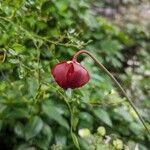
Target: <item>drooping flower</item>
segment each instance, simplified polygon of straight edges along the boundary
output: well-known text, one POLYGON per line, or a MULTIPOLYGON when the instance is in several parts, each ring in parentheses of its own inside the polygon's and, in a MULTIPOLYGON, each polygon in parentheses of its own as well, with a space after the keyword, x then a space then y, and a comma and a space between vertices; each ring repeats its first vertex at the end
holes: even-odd
POLYGON ((78 88, 84 85, 88 82, 90 77, 89 78, 89 74, 87 70, 79 63, 75 60, 71 60, 73 61, 64 61, 57 64, 52 68, 52 74, 55 80, 58 84, 58 85, 64 89, 65 89, 72 88, 70 89, 78 88))
POLYGON ((145 122, 136 108, 136 107, 132 101, 128 96, 125 91, 120 84, 115 78, 107 69, 104 65, 97 60, 94 55, 93 55, 89 52, 85 50, 79 50, 74 56, 72 60, 67 62, 65 61, 55 65, 52 70, 52 74, 54 77, 56 81, 61 87, 65 89, 69 88, 73 88, 72 89, 80 87, 86 84, 89 80, 89 75, 86 69, 77 62, 77 59, 80 54, 86 54, 90 56, 95 62, 99 68, 103 70, 112 80, 121 91, 124 96, 125 96, 129 103, 132 107, 136 113, 140 120, 143 125, 147 131, 150 136, 150 131, 147 126, 145 122))

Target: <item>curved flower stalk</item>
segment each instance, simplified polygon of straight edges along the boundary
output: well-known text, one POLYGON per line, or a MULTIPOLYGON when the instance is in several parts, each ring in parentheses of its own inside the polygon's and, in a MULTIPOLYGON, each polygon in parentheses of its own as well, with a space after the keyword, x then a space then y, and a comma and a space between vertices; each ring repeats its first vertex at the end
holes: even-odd
POLYGON ((72 61, 65 62, 61 62, 61 63, 55 65, 52 70, 52 75, 54 76, 55 80, 61 87, 65 89, 70 88, 75 89, 73 88, 78 88, 86 84, 89 80, 89 75, 85 68, 82 67, 77 61, 78 56, 83 53, 88 55, 92 58, 99 68, 103 70, 112 80, 120 90, 136 113, 140 120, 143 125, 149 134, 150 136, 150 132, 144 120, 141 116, 136 107, 132 101, 128 96, 125 91, 120 84, 110 72, 94 57, 91 53, 86 50, 79 50, 74 56, 72 60, 72 61))

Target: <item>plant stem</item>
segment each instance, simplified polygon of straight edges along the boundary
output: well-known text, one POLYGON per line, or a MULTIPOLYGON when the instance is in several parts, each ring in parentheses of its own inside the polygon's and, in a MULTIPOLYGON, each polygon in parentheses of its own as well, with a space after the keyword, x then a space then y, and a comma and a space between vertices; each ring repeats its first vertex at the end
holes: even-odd
POLYGON ((136 113, 140 120, 143 125, 149 134, 150 136, 150 131, 147 126, 144 120, 138 111, 136 107, 132 101, 128 96, 125 91, 120 84, 115 78, 104 66, 105 65, 103 65, 89 52, 85 50, 81 50, 79 51, 74 55, 73 60, 74 61, 76 61, 78 56, 83 53, 88 55, 93 59, 100 69, 102 69, 112 80, 117 86, 121 91, 124 96, 125 96, 129 103, 132 107, 136 113))

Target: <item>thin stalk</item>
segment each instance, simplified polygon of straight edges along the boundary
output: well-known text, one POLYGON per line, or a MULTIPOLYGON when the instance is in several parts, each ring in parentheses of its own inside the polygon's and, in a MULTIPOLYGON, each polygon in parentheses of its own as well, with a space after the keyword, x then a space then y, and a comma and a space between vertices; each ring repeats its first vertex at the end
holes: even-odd
MULTIPOLYGON (((55 88, 56 87, 51 86, 51 88, 56 89, 54 90, 58 90, 57 91, 63 98, 63 99, 67 106, 70 112, 70 123, 71 127, 70 128, 70 132, 72 139, 74 143, 78 150, 79 149, 81 148, 77 146, 74 141, 74 137, 73 132, 74 134, 73 129, 73 118, 74 120, 73 116, 73 112, 71 106, 66 97, 66 96, 63 95, 60 91, 55 88)), ((48 86, 50 85, 46 83, 45 83, 44 84, 48 86)))
POLYGON ((98 67, 104 71, 112 80, 117 86, 121 91, 124 96, 125 96, 129 103, 136 113, 140 120, 143 125, 149 134, 150 136, 150 131, 147 126, 144 120, 138 111, 136 107, 132 101, 128 96, 125 91, 120 84, 110 72, 106 69, 104 65, 103 65, 89 52, 85 50, 81 50, 79 51, 74 55, 73 60, 74 61, 76 61, 78 56, 83 53, 88 55, 94 60, 98 67))

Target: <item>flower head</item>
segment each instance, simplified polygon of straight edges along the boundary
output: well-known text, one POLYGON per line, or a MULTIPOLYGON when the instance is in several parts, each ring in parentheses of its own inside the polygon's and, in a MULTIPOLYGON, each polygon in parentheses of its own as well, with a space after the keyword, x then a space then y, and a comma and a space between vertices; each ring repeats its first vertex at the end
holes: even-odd
POLYGON ((89 80, 89 75, 86 69, 79 63, 75 60, 71 60, 73 61, 64 61, 57 64, 52 68, 52 74, 55 80, 58 84, 58 85, 64 89, 65 89, 72 88, 70 89, 78 88, 86 84, 89 80))

